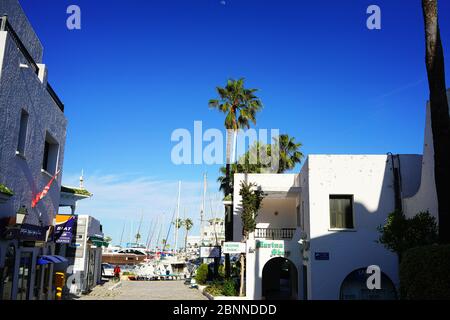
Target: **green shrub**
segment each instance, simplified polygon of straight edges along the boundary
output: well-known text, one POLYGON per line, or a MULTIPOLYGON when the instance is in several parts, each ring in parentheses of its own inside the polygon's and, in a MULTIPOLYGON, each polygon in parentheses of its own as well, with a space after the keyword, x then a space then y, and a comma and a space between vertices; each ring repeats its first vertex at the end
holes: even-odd
POLYGON ((388 215, 388 217, 385 224, 378 227, 380 234, 378 242, 382 244, 391 251, 397 253, 400 258, 401 259, 404 252, 412 248, 427 245, 431 245, 436 243, 438 239, 438 234, 436 220, 429 212, 421 212, 409 219, 400 211, 396 211, 388 215))
POLYGON ((221 283, 217 282, 214 282, 214 283, 210 285, 206 288, 205 287, 205 292, 206 292, 214 296, 218 296, 222 295, 222 291, 223 287, 221 283))
POLYGON ((450 299, 450 245, 430 245, 428 246, 416 247, 405 252, 400 267, 400 291, 402 299, 415 300, 431 300, 450 299))
POLYGON ((214 296, 237 296, 237 290, 235 281, 230 279, 223 282, 224 283, 217 281, 214 282, 206 288, 205 287, 205 292, 206 292, 214 296))
POLYGON ((208 278, 209 269, 207 264, 201 264, 197 270, 196 274, 195 279, 198 284, 205 284, 208 278))
POLYGON ((222 295, 227 296, 237 296, 237 290, 235 281, 231 279, 229 279, 224 281, 222 289, 222 295))
POLYGON ((218 269, 218 273, 220 278, 224 278, 225 276, 225 266, 223 265, 219 265, 218 269))

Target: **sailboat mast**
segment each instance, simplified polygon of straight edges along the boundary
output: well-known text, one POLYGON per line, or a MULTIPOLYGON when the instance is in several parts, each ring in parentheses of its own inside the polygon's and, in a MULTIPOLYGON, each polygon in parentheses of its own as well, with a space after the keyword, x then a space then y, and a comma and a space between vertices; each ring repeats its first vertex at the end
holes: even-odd
POLYGON ((126 223, 126 222, 125 220, 123 227, 120 239, 119 246, 122 247, 122 242, 125 229, 126 223))
POLYGON ((178 192, 177 206, 175 224, 175 249, 174 247, 175 252, 177 252, 178 244, 178 231, 179 215, 180 205, 181 187, 181 181, 179 181, 178 192))
POLYGON ((201 218, 200 216, 201 224, 200 230, 201 234, 201 242, 203 245, 204 239, 204 217, 206 209, 206 199, 207 181, 207 175, 208 174, 204 173, 203 190, 203 196, 201 214, 201 218))

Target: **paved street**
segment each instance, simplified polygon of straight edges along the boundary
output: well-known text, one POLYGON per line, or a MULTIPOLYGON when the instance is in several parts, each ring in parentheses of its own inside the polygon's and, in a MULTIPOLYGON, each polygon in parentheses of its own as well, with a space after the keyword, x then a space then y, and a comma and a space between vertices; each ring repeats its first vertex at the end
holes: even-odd
POLYGON ((118 287, 112 290, 110 290, 113 284, 111 283, 106 283, 102 286, 98 286, 88 295, 82 297, 78 300, 206 300, 207 298, 200 293, 197 289, 191 289, 181 281, 122 281, 118 287))

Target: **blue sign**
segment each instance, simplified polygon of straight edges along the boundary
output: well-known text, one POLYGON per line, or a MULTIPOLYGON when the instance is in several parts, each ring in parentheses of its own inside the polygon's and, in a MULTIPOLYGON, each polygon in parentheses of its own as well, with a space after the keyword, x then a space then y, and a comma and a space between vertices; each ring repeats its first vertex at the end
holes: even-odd
POLYGON ((76 221, 77 217, 75 216, 74 216, 67 217, 67 220, 61 223, 57 224, 56 223, 54 237, 56 243, 65 244, 70 244, 72 240, 74 233, 74 229, 76 226, 76 221))
POLYGON ((330 260, 330 257, 329 252, 315 252, 315 260, 330 260))

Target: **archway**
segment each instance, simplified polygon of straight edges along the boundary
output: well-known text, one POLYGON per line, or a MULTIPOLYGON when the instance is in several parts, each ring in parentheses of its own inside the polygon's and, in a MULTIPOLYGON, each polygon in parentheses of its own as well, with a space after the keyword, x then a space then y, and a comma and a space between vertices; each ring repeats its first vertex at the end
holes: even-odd
POLYGON ((381 289, 376 289, 372 290, 368 289, 367 284, 367 280, 370 275, 366 273, 367 268, 360 268, 348 274, 344 280, 341 285, 340 292, 340 300, 397 300, 397 294, 395 286, 392 281, 385 273, 381 272, 381 289))
POLYGON ((289 260, 281 257, 270 259, 264 266, 262 276, 262 293, 263 299, 270 300, 295 300, 298 296, 298 274, 296 266, 289 260))

